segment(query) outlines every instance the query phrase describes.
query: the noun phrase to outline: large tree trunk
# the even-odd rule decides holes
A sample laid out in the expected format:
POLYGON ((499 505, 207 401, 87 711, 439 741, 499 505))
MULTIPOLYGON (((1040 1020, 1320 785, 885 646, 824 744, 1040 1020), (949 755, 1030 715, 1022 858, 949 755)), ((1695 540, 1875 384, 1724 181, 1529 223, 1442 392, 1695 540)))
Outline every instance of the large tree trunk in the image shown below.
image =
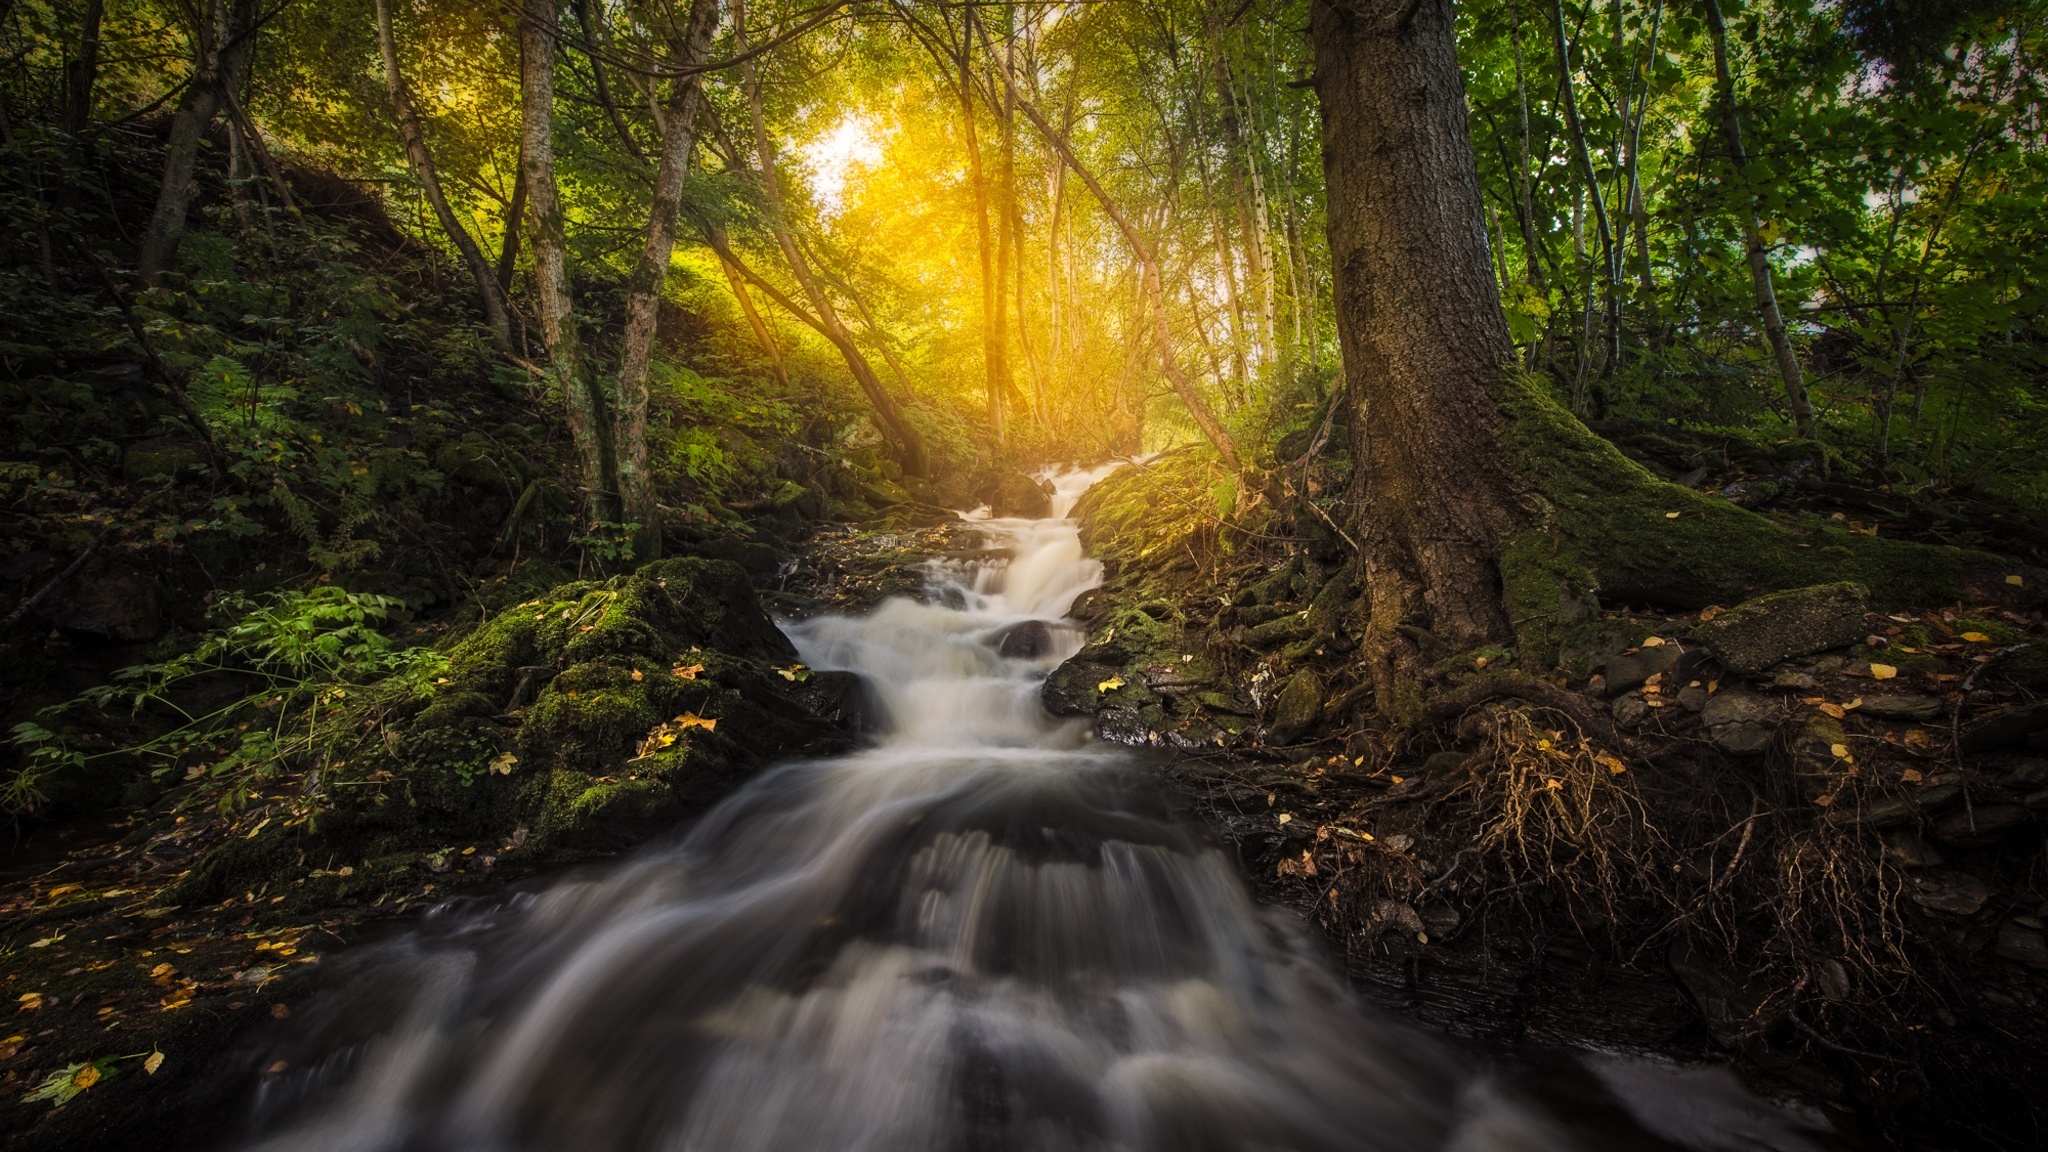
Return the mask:
POLYGON ((522 127, 521 160, 531 218, 536 308, 548 354, 548 373, 564 397, 567 419, 578 456, 593 520, 604 522, 619 521, 616 471, 602 396, 583 363, 567 268, 565 219, 553 167, 554 48, 559 31, 555 0, 537 0, 526 7, 522 26, 522 127))
MULTIPOLYGON (((630 279, 615 412, 614 441, 623 514, 628 521, 640 524, 641 556, 658 556, 661 536, 649 465, 646 431, 649 402, 648 380, 660 304, 674 250, 678 209, 696 141, 696 123, 704 102, 702 82, 695 74, 676 78, 665 116, 665 129, 642 251, 630 279)), ((685 27, 672 43, 669 66, 680 71, 700 67, 709 57, 712 38, 721 17, 720 0, 694 0, 685 27)))
POLYGON ((415 107, 401 70, 389 0, 375 0, 378 39, 398 130, 412 168, 443 231, 458 250, 479 294, 483 312, 499 346, 509 351, 511 344, 511 323, 494 271, 474 238, 458 220, 445 195, 415 107))
POLYGON ((1357 532, 1371 619, 1364 649, 1383 713, 1401 716, 1413 710, 1426 667, 1421 634, 1453 651, 1506 641, 1514 634, 1501 597, 1498 560, 1504 540, 1525 521, 1516 478, 1499 441, 1501 417, 1491 394, 1513 354, 1488 251, 1450 5, 1444 0, 1313 1, 1310 14, 1320 101, 1337 324, 1350 404, 1357 532))
POLYGON ((199 10, 193 34, 194 69, 173 118, 159 194, 139 246, 138 273, 144 283, 154 286, 175 250, 192 200, 198 192, 195 171, 200 146, 224 104, 222 94, 239 83, 256 35, 257 0, 215 0, 199 10), (232 5, 224 21, 222 2, 232 5))
POLYGON ((1718 97, 1721 107, 1724 139, 1737 181, 1744 184, 1743 195, 1747 201, 1742 216, 1745 240, 1745 256, 1750 271, 1757 309, 1786 392, 1788 404, 1800 436, 1811 437, 1816 427, 1800 364, 1790 341, 1775 292, 1773 276, 1753 194, 1747 187, 1747 159, 1742 139, 1726 39, 1726 29, 1717 0, 1703 0, 1714 51, 1718 97))

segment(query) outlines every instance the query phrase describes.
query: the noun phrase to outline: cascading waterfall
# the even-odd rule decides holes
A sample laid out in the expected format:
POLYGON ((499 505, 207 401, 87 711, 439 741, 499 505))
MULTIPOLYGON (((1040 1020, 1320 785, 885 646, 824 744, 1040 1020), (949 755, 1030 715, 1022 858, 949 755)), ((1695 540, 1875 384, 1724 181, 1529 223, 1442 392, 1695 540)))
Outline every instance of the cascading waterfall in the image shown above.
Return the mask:
POLYGON ((268 1079, 257 1108, 258 1147, 318 1152, 453 1149, 499 1152, 1176 1149, 1532 1149, 1577 1146, 1570 1136, 1420 1035, 1367 1012, 1282 915, 1256 906, 1229 860, 1159 812, 1130 781, 1125 754, 1092 741, 1084 723, 1052 719, 1037 703, 1042 678, 1083 643, 1065 613, 1101 576, 1064 514, 1103 470, 1061 474, 1052 519, 980 521, 991 547, 980 562, 932 563, 928 601, 891 600, 865 616, 826 616, 787 627, 809 665, 863 674, 883 715, 883 739, 862 753, 772 769, 703 818, 685 837, 593 878, 572 879, 492 912, 451 915, 352 960, 356 976, 314 1013, 293 1073, 268 1079))

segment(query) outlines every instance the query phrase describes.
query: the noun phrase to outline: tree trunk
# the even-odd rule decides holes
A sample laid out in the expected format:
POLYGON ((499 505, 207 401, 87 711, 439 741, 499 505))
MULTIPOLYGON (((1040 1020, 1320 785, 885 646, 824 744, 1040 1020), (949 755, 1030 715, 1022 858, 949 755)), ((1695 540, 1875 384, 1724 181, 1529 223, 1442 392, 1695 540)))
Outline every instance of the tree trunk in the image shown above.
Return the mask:
POLYGON ((1033 103, 1016 95, 1014 76, 1006 73, 1005 80, 1017 107, 1055 150, 1064 164, 1080 178, 1121 233, 1139 260, 1142 289, 1151 304, 1151 339, 1167 382, 1231 471, 1242 471, 1243 465, 1232 438, 1179 366, 1166 311, 1163 288, 1154 251, 1088 168, 1082 165, 1064 134, 1055 130, 1033 103))
POLYGON ((720 265, 750 327, 770 362, 777 381, 786 387, 788 379, 779 346, 755 305, 743 279, 730 261, 721 252, 720 265))
POLYGON ((559 30, 556 0, 538 0, 526 7, 522 26, 522 126, 521 159, 531 218, 536 306, 547 351, 549 376, 563 395, 568 423, 579 461, 593 521, 619 521, 616 471, 603 398, 583 363, 567 267, 565 219, 554 174, 552 132, 554 101, 554 49, 559 30))
POLYGON ((523 161, 516 172, 510 200, 505 211, 501 247, 496 268, 496 279, 502 298, 509 298, 519 250, 519 231, 525 211, 526 199, 526 182, 523 161))
MULTIPOLYGON (((910 425, 839 318, 790 231, 779 187, 773 146, 764 124, 757 73, 751 61, 742 64, 742 77, 770 223, 779 246, 799 284, 816 311, 815 326, 838 349, 894 445, 900 466, 907 475, 921 477, 928 473, 929 456, 921 435, 910 425)), ((743 56, 747 50, 746 36, 736 3, 736 47, 743 56)), ((785 303, 796 315, 802 312, 785 303)))
MULTIPOLYGON (((661 536, 649 465, 646 430, 649 402, 648 379, 661 299, 674 250, 678 209, 696 141, 696 125, 704 100, 700 77, 687 73, 675 80, 665 116, 665 129, 642 251, 629 281, 613 436, 624 519, 641 525, 641 557, 652 558, 660 553, 661 536)), ((696 69, 708 61, 712 38, 722 14, 720 0, 693 0, 686 26, 671 45, 669 67, 679 70, 696 69)), ((744 14, 736 0, 734 12, 744 14)))
MULTIPOLYGON (((1600 247, 1605 322, 1604 343, 1606 352, 1603 374, 1618 368, 1619 344, 1616 244, 1604 194, 1599 183, 1578 107, 1561 0, 1552 0, 1554 41, 1560 73, 1561 94, 1574 154, 1593 210, 1600 247)), ((1586 357, 1582 356, 1578 374, 1583 381, 1587 368, 1586 357)), ((1589 293, 1588 327, 1591 318, 1589 293)))
POLYGON ((199 10, 197 26, 193 29, 194 69, 173 118, 158 197, 139 246, 138 273, 144 284, 155 285, 173 253, 197 188, 195 172, 200 145, 223 106, 222 91, 239 83, 256 35, 257 0, 215 0, 199 10), (222 28, 222 2, 232 5, 222 28))
POLYGON ((1382 712, 1400 717, 1414 711, 1427 661, 1411 630, 1420 629, 1454 652, 1508 640, 1514 634, 1501 598, 1498 559, 1504 540, 1525 521, 1516 478, 1499 442, 1501 415, 1491 395, 1513 352, 1491 268, 1449 3, 1435 0, 1412 5, 1400 0, 1314 0, 1310 8, 1320 106, 1337 324, 1352 415, 1350 420, 1361 572, 1372 616, 1362 654, 1372 670, 1382 712))
POLYGON ((414 172, 441 227, 461 255, 479 294, 484 314, 499 346, 509 352, 511 345, 511 324, 495 274, 474 238, 457 218, 445 195, 415 107, 401 71, 389 0, 375 0, 378 40, 400 137, 414 172))
POLYGON ((987 410, 999 451, 1008 443, 1004 404, 1006 395, 1007 353, 1004 336, 1003 309, 999 301, 1001 277, 992 234, 988 193, 977 130, 971 73, 973 30, 973 8, 965 12, 966 25, 958 54, 957 94, 977 231, 984 347, 985 387, 987 410))
POLYGON ((101 32, 105 6, 105 0, 86 0, 76 54, 65 66, 65 102, 61 123, 64 134, 76 138, 90 126, 99 61, 101 32))
POLYGON ((1815 421, 1801 368, 1791 344, 1776 296, 1771 267, 1754 196, 1747 187, 1747 159, 1742 140, 1724 24, 1718 0, 1703 0, 1714 53, 1718 95, 1721 106, 1723 134, 1732 166, 1746 203, 1743 213, 1746 259, 1751 274, 1757 309, 1782 379, 1798 433, 1804 438, 1814 435, 1815 421))

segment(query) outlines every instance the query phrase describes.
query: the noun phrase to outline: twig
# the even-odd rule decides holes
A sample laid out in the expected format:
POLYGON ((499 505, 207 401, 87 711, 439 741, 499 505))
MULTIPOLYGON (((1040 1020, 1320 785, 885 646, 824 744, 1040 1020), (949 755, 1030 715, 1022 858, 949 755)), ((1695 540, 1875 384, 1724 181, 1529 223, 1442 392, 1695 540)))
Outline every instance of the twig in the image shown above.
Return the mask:
POLYGON ((95 536, 69 565, 25 599, 0 622, 0 632, 4 632, 16 624, 54 591, 76 573, 96 551, 111 529, 111 524, 95 536))

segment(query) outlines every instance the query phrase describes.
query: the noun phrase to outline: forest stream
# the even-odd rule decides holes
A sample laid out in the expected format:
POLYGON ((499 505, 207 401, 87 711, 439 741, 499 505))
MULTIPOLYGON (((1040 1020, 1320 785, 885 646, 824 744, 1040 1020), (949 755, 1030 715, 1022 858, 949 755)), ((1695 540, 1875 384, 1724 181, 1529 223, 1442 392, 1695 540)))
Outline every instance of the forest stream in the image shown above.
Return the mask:
MULTIPOLYGON (((1084 643, 1068 608, 1102 578, 1065 513, 1108 468, 1057 473, 1051 518, 975 520, 985 551, 929 564, 925 599, 892 598, 865 615, 825 615, 785 626, 811 668, 858 672, 868 687, 880 739, 850 756, 785 764, 761 776, 667 844, 478 911, 443 907, 408 935, 336 958, 328 987, 281 1036, 255 1105, 253 1147, 331 1152, 408 1149, 835 1149, 1570 1148, 1594 1146, 1522 1091, 1441 1042, 1362 1005, 1292 915, 1255 903, 1233 860, 1166 812, 1129 751, 1095 740, 1085 721, 1050 717, 1039 702, 1043 678, 1084 643)), ((1808 1148, 1792 1114, 1744 1096, 1727 1073, 1686 1072, 1611 1056, 1588 1056, 1584 1064, 1640 1126, 1641 1146, 1808 1148)))

